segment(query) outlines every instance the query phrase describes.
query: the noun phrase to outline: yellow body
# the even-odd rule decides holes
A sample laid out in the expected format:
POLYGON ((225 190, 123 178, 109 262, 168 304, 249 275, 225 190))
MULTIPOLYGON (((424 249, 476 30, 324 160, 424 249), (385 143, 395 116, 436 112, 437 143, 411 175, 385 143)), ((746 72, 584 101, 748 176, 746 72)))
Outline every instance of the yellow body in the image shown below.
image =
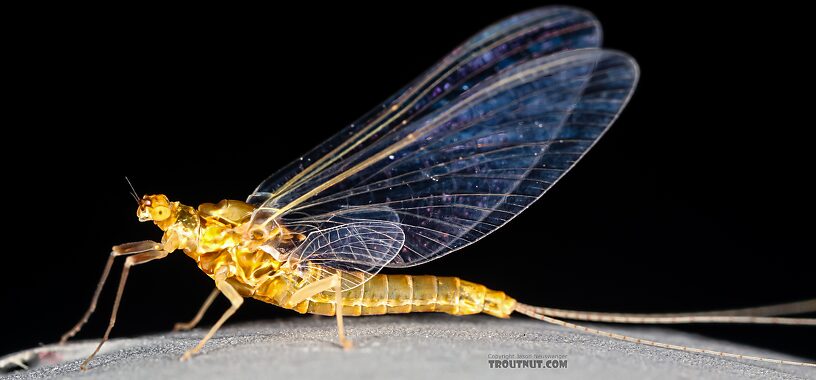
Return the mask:
MULTIPOLYGON (((216 204, 203 204, 196 209, 169 200, 163 195, 147 195, 140 200, 137 215, 141 221, 152 221, 165 232, 161 244, 151 241, 132 242, 114 246, 89 308, 81 320, 61 338, 62 343, 78 332, 93 311, 115 257, 127 255, 107 331, 94 351, 79 367, 85 369, 107 339, 113 327, 129 270, 132 266, 163 258, 179 248, 196 261, 200 269, 215 280, 216 287, 195 317, 189 322, 176 324, 175 329, 190 329, 197 325, 206 310, 218 294, 224 295, 232 304, 195 347, 185 352, 180 360, 187 360, 198 353, 229 317, 233 315, 243 303, 246 296, 300 312, 336 316, 339 343, 347 350, 352 342, 344 335, 343 315, 351 316, 434 311, 458 315, 485 313, 498 317, 507 317, 514 311, 554 324, 615 339, 664 348, 782 364, 812 366, 816 364, 741 355, 656 342, 602 331, 562 321, 552 316, 586 320, 631 323, 679 323, 702 322, 798 324, 816 324, 816 320, 803 318, 760 317, 739 315, 679 314, 641 315, 584 312, 543 308, 518 303, 503 293, 454 277, 387 275, 344 271, 322 266, 306 259, 298 263, 300 252, 294 250, 313 241, 280 225, 275 216, 278 212, 272 208, 269 217, 245 202, 224 200, 216 204)), ((789 304, 772 306, 784 308, 768 315, 785 314, 791 311, 789 304)), ((746 313, 744 308, 731 313, 746 313)), ((801 305, 797 305, 796 312, 802 312, 801 305)))
MULTIPOLYGON (((367 274, 321 268, 309 263, 296 267, 285 261, 280 261, 272 253, 284 253, 287 248, 295 246, 304 237, 275 225, 260 233, 248 229, 254 207, 241 201, 225 200, 215 204, 204 203, 196 209, 176 202, 169 202, 164 195, 151 196, 147 208, 138 210, 164 231, 162 242, 166 247, 182 250, 197 262, 199 268, 212 278, 218 273, 225 274, 228 282, 244 297, 249 297, 304 313, 334 315, 336 310, 336 298, 333 291, 325 291, 293 305, 289 302, 292 295, 308 284, 306 280, 324 277, 331 273, 339 274, 344 278, 358 277, 357 284, 367 274), (169 210, 169 216, 156 219, 157 212, 164 213, 169 210), (268 242, 275 242, 271 248, 268 242)), ((500 291, 491 290, 481 285, 451 277, 379 274, 372 277, 362 285, 342 292, 343 314, 351 316, 417 312, 443 312, 455 315, 465 315, 483 312, 498 317, 507 318, 514 309, 516 301, 500 291)))

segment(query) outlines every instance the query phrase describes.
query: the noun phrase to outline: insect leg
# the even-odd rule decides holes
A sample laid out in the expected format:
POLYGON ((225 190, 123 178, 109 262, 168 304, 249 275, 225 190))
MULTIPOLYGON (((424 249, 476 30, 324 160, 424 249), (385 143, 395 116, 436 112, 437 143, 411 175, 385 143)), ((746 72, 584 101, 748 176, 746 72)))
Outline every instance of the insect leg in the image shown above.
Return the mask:
POLYGON ((173 331, 184 331, 189 330, 195 327, 200 321, 205 313, 214 301, 217 296, 220 292, 218 288, 215 288, 208 297, 197 313, 193 319, 188 322, 179 322, 174 325, 173 331))
POLYGON ((69 339, 79 332, 83 326, 88 320, 90 316, 95 310, 98 300, 111 268, 115 257, 134 254, 162 248, 160 244, 152 241, 142 241, 140 242, 135 242, 118 245, 113 247, 106 264, 93 296, 89 307, 78 323, 69 331, 62 335, 59 344, 62 345, 69 339))
POLYGON ((341 284, 342 284, 340 275, 336 275, 332 277, 335 283, 335 312, 337 323, 339 342, 344 349, 350 349, 352 346, 352 341, 346 338, 344 330, 343 319, 343 306, 341 294, 341 284))
POLYGON ((304 300, 329 289, 335 288, 335 314, 337 321, 339 343, 345 349, 351 348, 352 344, 351 340, 346 338, 344 328, 342 311, 343 307, 342 300, 342 286, 341 275, 338 273, 330 277, 326 277, 311 283, 300 289, 291 296, 287 302, 288 307, 293 307, 304 300))
POLYGON ((151 250, 146 252, 137 253, 127 258, 123 268, 109 324, 102 339, 94 351, 80 366, 81 370, 86 370, 87 366, 94 356, 98 353, 102 346, 108 339, 111 331, 115 323, 118 310, 120 304, 130 267, 166 257, 170 252, 162 250, 151 250))
POLYGON ((243 303, 243 298, 233 286, 226 282, 226 275, 222 273, 216 275, 216 286, 218 290, 228 298, 231 303, 231 306, 211 328, 204 338, 193 348, 185 352, 180 359, 182 361, 186 361, 199 352, 210 338, 212 337, 228 318, 232 316, 243 303))
POLYGON ((318 294, 335 286, 335 275, 330 277, 326 277, 308 284, 299 289, 288 298, 286 305, 287 307, 292 308, 306 299, 318 294))

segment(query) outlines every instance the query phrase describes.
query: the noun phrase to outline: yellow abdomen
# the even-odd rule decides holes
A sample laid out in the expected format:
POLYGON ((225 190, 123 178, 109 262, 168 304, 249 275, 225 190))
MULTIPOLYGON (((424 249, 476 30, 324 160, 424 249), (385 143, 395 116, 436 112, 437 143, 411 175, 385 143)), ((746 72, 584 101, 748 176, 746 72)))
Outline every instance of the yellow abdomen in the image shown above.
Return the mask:
MULTIPOLYGON (((421 276, 377 274, 361 286, 342 292, 343 315, 352 316, 418 312, 443 312, 455 315, 465 315, 483 312, 497 317, 506 318, 513 312, 516 301, 502 292, 489 289, 482 285, 462 280, 456 277, 421 276)), ((297 289, 292 289, 281 278, 274 278, 259 287, 252 296, 257 299, 284 307, 288 298, 297 289)), ((334 292, 323 292, 291 308, 301 313, 308 313, 334 316, 336 309, 334 292)))

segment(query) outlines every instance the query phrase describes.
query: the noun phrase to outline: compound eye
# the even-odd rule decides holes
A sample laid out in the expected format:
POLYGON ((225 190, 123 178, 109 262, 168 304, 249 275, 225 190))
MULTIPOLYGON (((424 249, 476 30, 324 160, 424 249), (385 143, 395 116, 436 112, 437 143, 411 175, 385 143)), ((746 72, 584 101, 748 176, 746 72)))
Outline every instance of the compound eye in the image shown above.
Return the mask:
POLYGON ((168 207, 162 206, 158 206, 153 208, 151 213, 154 220, 159 221, 165 220, 166 219, 170 217, 170 211, 168 207))

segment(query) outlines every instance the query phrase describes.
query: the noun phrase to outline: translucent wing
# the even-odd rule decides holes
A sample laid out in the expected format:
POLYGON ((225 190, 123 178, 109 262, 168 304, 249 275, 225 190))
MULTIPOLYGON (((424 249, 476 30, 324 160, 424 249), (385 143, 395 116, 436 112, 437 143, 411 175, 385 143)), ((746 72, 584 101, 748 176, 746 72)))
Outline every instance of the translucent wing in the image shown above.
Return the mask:
POLYGON ((405 236, 399 225, 386 219, 395 214, 389 211, 371 210, 364 214, 344 215, 336 216, 324 224, 324 228, 311 232, 303 243, 288 257, 288 261, 301 272, 303 283, 307 284, 338 273, 342 273, 342 291, 358 287, 394 259, 404 244, 405 236))
MULTIPOLYGON (((316 150, 326 149, 328 155, 315 159, 290 176, 284 171, 264 182, 249 200, 259 206, 254 223, 278 223, 296 231, 310 233, 342 213, 363 214, 369 210, 391 209, 397 218, 396 223, 404 235, 403 247, 388 265, 394 267, 417 265, 439 257, 474 242, 504 224, 537 199, 587 151, 615 119, 631 95, 638 77, 637 66, 631 58, 621 53, 592 49, 566 50, 547 55, 538 55, 540 48, 529 49, 532 43, 525 43, 510 60, 509 54, 473 71, 458 67, 469 74, 454 81, 451 74, 433 88, 443 88, 423 94, 407 90, 408 97, 398 96, 387 111, 343 132, 349 136, 336 136, 316 150), (439 91, 437 98, 422 97, 439 91)), ((518 16, 488 29, 464 45, 478 44, 490 39, 507 43, 535 28, 526 23, 535 15, 562 13, 560 17, 537 22, 551 25, 554 19, 572 19, 585 14, 571 9, 548 8, 518 16)), ((584 18, 592 28, 558 28, 562 36, 568 34, 563 30, 592 30, 591 36, 599 37, 594 20, 584 18)), ((438 66, 449 67, 448 57, 438 66)), ((459 48, 451 56, 459 57, 459 48)), ((539 36, 538 41, 553 37, 539 36)))
POLYGON ((337 162, 365 148, 367 144, 391 130, 417 119, 453 101, 480 81, 513 65, 560 51, 583 48, 600 47, 601 29, 597 20, 588 12, 578 9, 566 7, 547 7, 526 12, 510 17, 487 28, 464 43, 410 84, 391 98, 311 151, 284 167, 260 184, 249 197, 247 202, 255 205, 279 203, 284 194, 292 198, 309 191, 314 185, 313 176, 332 167, 337 162))

